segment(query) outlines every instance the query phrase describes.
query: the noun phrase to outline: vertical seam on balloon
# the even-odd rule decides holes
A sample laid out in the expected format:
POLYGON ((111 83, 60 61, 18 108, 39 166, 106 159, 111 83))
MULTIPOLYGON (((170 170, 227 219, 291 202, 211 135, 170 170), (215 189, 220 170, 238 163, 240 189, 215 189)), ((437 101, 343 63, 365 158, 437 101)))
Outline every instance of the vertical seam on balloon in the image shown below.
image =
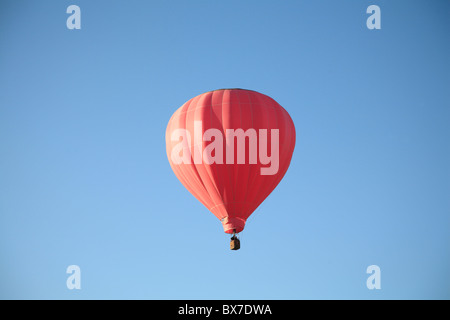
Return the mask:
MULTIPOLYGON (((271 106, 267 106, 266 101, 268 99, 264 99, 263 101, 263 105, 267 108, 271 107, 273 108, 275 112, 275 116, 274 118, 276 123, 275 128, 278 128, 278 115, 276 111, 276 109, 271 106)), ((256 194, 259 194, 264 195, 263 190, 265 192, 267 184, 261 183, 258 188, 256 194)), ((258 206, 267 198, 268 194, 264 197, 258 206)), ((267 126, 269 129, 269 124, 271 119, 269 116, 268 120, 268 124, 267 126)), ((272 132, 270 132, 270 140, 272 137, 272 132)), ((272 150, 272 146, 271 144, 271 148, 272 150)), ((257 206, 255 209, 256 210, 257 206)))
MULTIPOLYGON (((219 202, 223 203, 223 197, 222 195, 217 188, 217 185, 221 185, 220 181, 221 181, 218 171, 218 164, 216 163, 214 163, 214 168, 211 163, 210 166, 210 170, 215 176, 218 182, 213 184, 219 197, 221 201, 219 202), (213 173, 213 168, 217 169, 216 170, 215 169, 213 173)), ((211 92, 210 107, 210 125, 212 128, 213 118, 213 106, 212 108, 214 97, 214 91, 211 92)), ((212 179, 210 175, 210 179, 212 182, 212 179)), ((212 212, 211 210, 213 209, 210 209, 211 213, 212 212)), ((217 206, 219 205, 215 205, 215 207, 217 206)), ((215 153, 217 152, 216 150, 215 153)))
MULTIPOLYGON (((290 157, 284 157, 286 160, 282 163, 280 163, 280 168, 287 166, 283 174, 280 174, 279 178, 273 182, 273 190, 277 187, 284 177, 288 169, 291 159, 292 153, 290 157)), ((282 127, 289 128, 289 132, 286 132, 286 137, 289 141, 289 145, 288 143, 284 144, 287 146, 286 149, 286 153, 290 153, 291 149, 293 153, 292 142, 292 130, 293 126, 288 126, 286 125, 282 127)), ((289 123, 288 113, 281 106, 281 111, 284 123, 289 123)))
MULTIPOLYGON (((226 141, 227 141, 226 136, 226 129, 225 127, 223 114, 224 110, 225 93, 230 90, 224 90, 222 94, 221 113, 221 117, 222 129, 224 136, 225 140, 225 144, 224 146, 225 150, 223 150, 224 158, 228 179, 228 186, 231 188, 227 188, 230 193, 234 202, 234 194, 233 189, 232 176, 230 173, 230 167, 226 162, 226 152, 227 148, 226 141)), ((230 93, 230 103, 228 103, 228 109, 231 110, 231 91, 230 93)), ((225 209, 228 217, 229 214, 229 210, 228 206, 225 206, 225 209)))
MULTIPOLYGON (((193 171, 193 178, 199 183, 197 183, 200 188, 204 188, 203 189, 207 194, 207 190, 202 181, 198 173, 194 169, 193 171)), ((186 123, 187 125, 187 116, 188 112, 187 112, 191 106, 193 99, 189 104, 185 113, 185 117, 184 121, 185 123, 184 127, 185 129, 187 128, 186 123)), ((207 205, 206 207, 210 207, 209 206, 208 202, 210 202, 211 199, 206 199, 207 201, 203 200, 207 205)), ((204 199, 204 195, 203 197, 202 194, 201 190, 198 190, 201 192, 198 192, 199 196, 204 199)), ((188 166, 192 169, 192 151, 191 153, 191 165, 188 166)), ((186 176, 186 179, 189 183, 190 184, 191 182, 189 178, 189 177, 186 176)), ((190 140, 189 143, 191 143, 190 140)))
MULTIPOLYGON (((255 176, 253 178, 251 183, 252 187, 254 182, 258 177, 258 171, 259 169, 259 174, 260 176, 260 171, 262 167, 262 165, 260 165, 258 169, 257 167, 257 172, 255 176)), ((268 112, 265 110, 266 106, 266 105, 262 103, 260 103, 258 102, 263 110, 262 111, 263 113, 268 112)), ((260 96, 256 95, 258 101, 258 97, 261 101, 265 101, 265 95, 263 100, 262 97, 263 96, 260 96)), ((267 118, 267 127, 269 126, 269 122, 270 118, 269 117, 265 117, 267 118)), ((251 211, 250 210, 250 204, 249 206, 249 210, 250 214, 255 210, 251 211)), ((249 203, 255 203, 255 201, 253 201, 249 203)), ((258 148, 259 150, 259 146, 258 144, 258 148)), ((259 139, 258 142, 259 144, 259 139)))
MULTIPOLYGON (((237 152, 232 155, 235 157, 237 166, 236 165, 236 170, 234 178, 234 190, 233 195, 235 196, 235 193, 237 191, 236 182, 239 183, 239 174, 240 168, 238 163, 237 162, 237 154, 239 151, 238 149, 237 152)), ((237 98, 238 102, 239 114, 240 125, 238 129, 241 128, 243 131, 242 120, 242 111, 240 97, 240 91, 236 91, 237 98)), ((236 213, 236 208, 234 208, 233 217, 240 213, 236 213)), ((244 139, 244 151, 245 149, 245 137, 244 139)), ((236 196, 235 198, 234 196, 233 201, 236 202, 236 196)), ((245 157, 244 159, 244 164, 245 162, 245 157)), ((235 146, 234 144, 233 142, 233 146, 235 146)))
MULTIPOLYGON (((247 183, 247 187, 245 191, 244 201, 244 205, 243 208, 245 209, 246 207, 248 192, 250 180, 251 173, 251 169, 250 162, 248 168, 247 183)), ((249 100, 250 109, 251 121, 251 127, 249 128, 253 128, 254 127, 253 116, 253 106, 249 91, 245 90, 247 91, 245 91, 249 100)), ((258 160, 258 150, 259 146, 257 144, 257 162, 258 160)), ((250 140, 249 142, 249 153, 250 151, 250 140)), ((249 163, 250 161, 250 153, 249 155, 249 163)), ((259 133, 258 131, 257 136, 259 133)), ((260 139, 256 140, 259 141, 259 140, 260 139)))
MULTIPOLYGON (((210 194, 208 190, 204 184, 201 178, 195 165, 193 157, 193 152, 194 154, 195 150, 191 150, 191 163, 190 165, 204 189, 208 195, 210 201, 215 205, 215 203, 210 194)), ((185 129, 187 126, 187 121, 188 117, 186 115, 185 122, 185 129)), ((186 114, 190 111, 192 103, 191 103, 186 113, 186 114)), ((194 112, 194 116, 196 107, 193 110, 194 112)), ((198 101, 197 100, 196 106, 197 106, 198 105, 198 101)), ((195 140, 193 144, 195 147, 195 140)), ((193 139, 194 139, 194 137, 190 137, 193 139)))
MULTIPOLYGON (((219 199, 220 198, 222 200, 222 198, 219 191, 218 190, 216 186, 216 184, 212 178, 209 171, 213 171, 211 170, 205 170, 206 172, 206 174, 217 193, 219 199)), ((212 117, 212 106, 210 109, 210 124, 212 121, 211 122, 212 117)), ((203 137, 202 140, 202 144, 200 149, 203 150, 203 137)), ((217 205, 215 201, 212 199, 215 207, 217 205)), ((212 93, 211 95, 211 103, 212 101, 212 93)), ((202 153, 202 157, 203 159, 203 154, 202 153)), ((203 160, 202 161, 202 166, 203 164, 203 160)), ((203 131, 202 134, 203 136, 203 131)), ((211 191, 213 191, 212 189, 211 191)), ((220 201, 222 202, 224 201, 220 201)), ((209 192, 208 193, 209 195, 209 192)))
MULTIPOLYGON (((267 194, 266 198, 270 195, 272 191, 274 191, 283 178, 286 172, 287 172, 287 168, 286 167, 286 171, 281 174, 279 174, 278 178, 272 182, 269 186, 271 191, 267 194)), ((282 117, 281 119, 278 119, 278 113, 276 113, 277 115, 277 127, 279 122, 285 122, 286 118, 286 113, 284 109, 280 106, 279 110, 281 111, 282 117)), ((288 131, 287 129, 285 133, 285 138, 287 137, 290 141, 291 139, 290 131, 288 131)), ((284 167, 285 162, 289 160, 287 160, 282 163, 279 163, 279 170, 284 167)), ((280 156, 283 154, 280 149, 279 147, 279 160, 283 159, 284 158, 280 156)), ((287 145, 286 150, 290 150, 290 146, 286 143, 282 143, 283 146, 287 145)), ((283 125, 282 128, 286 128, 288 126, 283 125)), ((272 104, 276 103, 276 101, 272 101, 272 104)), ((264 190, 266 194, 266 188, 262 189, 264 190)), ((289 129, 290 130, 290 126, 289 129)))
MULTIPOLYGON (((198 183, 192 182, 183 171, 181 168, 177 168, 177 171, 186 183, 190 188, 190 189, 194 191, 195 189, 197 189, 192 186, 197 185, 201 188, 203 186, 204 190, 205 188, 202 182, 199 177, 197 177, 198 183)), ((207 207, 209 206, 208 203, 208 201, 205 201, 204 197, 198 192, 193 192, 196 194, 200 197, 202 203, 207 207)), ((192 99, 191 100, 187 102, 187 109, 188 109, 192 99)), ((173 122, 170 123, 170 128, 174 127, 173 126, 173 122)), ((186 126, 183 127, 186 129, 186 126)), ((172 132, 172 130, 169 131, 172 132)))

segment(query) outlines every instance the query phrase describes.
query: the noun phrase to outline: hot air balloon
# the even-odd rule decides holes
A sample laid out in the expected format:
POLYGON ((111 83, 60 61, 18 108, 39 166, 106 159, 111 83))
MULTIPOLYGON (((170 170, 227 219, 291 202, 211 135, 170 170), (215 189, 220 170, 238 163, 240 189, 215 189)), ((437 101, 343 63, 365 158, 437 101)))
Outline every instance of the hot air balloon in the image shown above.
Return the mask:
POLYGON ((222 222, 225 233, 232 234, 230 249, 235 250, 239 249, 240 245, 237 235, 244 229, 247 219, 275 188, 284 176, 289 166, 294 149, 296 136, 293 122, 287 111, 269 96, 251 90, 239 89, 220 89, 201 94, 187 101, 172 115, 166 130, 166 149, 169 162, 176 176, 187 189, 222 222))

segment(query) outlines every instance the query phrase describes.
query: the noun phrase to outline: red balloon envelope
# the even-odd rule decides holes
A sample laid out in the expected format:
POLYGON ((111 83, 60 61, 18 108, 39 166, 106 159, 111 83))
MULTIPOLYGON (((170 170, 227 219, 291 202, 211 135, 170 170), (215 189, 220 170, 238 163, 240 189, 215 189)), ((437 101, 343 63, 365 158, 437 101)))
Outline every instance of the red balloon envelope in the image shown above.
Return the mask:
POLYGON ((247 219, 281 181, 289 166, 295 145, 295 128, 292 120, 286 110, 270 97, 254 91, 239 89, 222 89, 204 93, 189 100, 172 115, 166 130, 166 146, 168 159, 175 174, 185 187, 221 221, 226 233, 238 233, 243 230, 247 219))

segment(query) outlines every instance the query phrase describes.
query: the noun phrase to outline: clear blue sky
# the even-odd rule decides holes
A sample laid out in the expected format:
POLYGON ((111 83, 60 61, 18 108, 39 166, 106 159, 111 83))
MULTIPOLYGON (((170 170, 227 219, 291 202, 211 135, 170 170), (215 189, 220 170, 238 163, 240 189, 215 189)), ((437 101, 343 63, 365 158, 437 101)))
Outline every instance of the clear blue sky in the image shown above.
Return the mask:
POLYGON ((0 3, 0 298, 87 299, 131 298, 142 299, 403 299, 450 298, 450 26, 448 1, 159 1, 10 1, 0 3), (237 87, 255 90, 275 98, 290 114, 297 129, 297 142, 291 166, 282 182, 250 218, 241 238, 242 250, 229 251, 229 236, 223 233, 222 224, 185 189, 172 172, 165 153, 165 128, 172 113, 187 100, 210 89, 237 87), (66 289, 66 267, 73 264, 81 266, 81 291, 66 289), (81 7, 81 30, 66 29, 66 8, 73 3, 81 7), (381 30, 366 29, 366 8, 373 3, 381 7, 381 30), (366 289, 366 268, 373 263, 381 268, 381 290, 366 289))

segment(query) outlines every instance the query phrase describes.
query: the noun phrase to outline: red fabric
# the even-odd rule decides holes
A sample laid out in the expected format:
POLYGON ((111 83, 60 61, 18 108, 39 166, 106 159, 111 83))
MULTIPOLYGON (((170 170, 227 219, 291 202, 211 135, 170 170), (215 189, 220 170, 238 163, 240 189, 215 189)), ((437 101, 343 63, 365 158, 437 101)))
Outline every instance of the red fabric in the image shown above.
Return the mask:
MULTIPOLYGON (((169 162, 175 174, 185 187, 218 218, 222 221, 226 233, 241 232, 245 225, 245 221, 273 190, 284 176, 289 166, 295 145, 295 128, 292 120, 286 110, 270 97, 254 91, 238 89, 224 89, 204 93, 189 100, 173 114, 168 124, 166 132, 166 146, 169 162), (271 129, 279 129, 279 169, 274 175, 262 175, 260 168, 268 168, 268 164, 261 164, 259 155, 256 164, 249 163, 249 139, 246 139, 245 148, 246 159, 244 164, 237 164, 237 144, 235 140, 234 164, 226 163, 226 129, 240 129, 246 130, 252 128, 259 133, 259 129, 267 129, 268 153, 271 149, 271 129), (203 151, 211 142, 202 140, 202 146, 195 145, 194 130, 194 121, 202 121, 202 133, 211 128, 219 129, 223 136, 223 164, 206 164, 204 160, 199 164, 194 164, 194 153, 203 151), (174 164, 171 157, 172 150, 180 141, 172 141, 171 136, 175 129, 187 129, 190 133, 191 163, 174 164)), ((258 134, 258 152, 260 151, 259 142, 261 134, 258 134)), ((186 147, 182 152, 189 151, 186 147)))

